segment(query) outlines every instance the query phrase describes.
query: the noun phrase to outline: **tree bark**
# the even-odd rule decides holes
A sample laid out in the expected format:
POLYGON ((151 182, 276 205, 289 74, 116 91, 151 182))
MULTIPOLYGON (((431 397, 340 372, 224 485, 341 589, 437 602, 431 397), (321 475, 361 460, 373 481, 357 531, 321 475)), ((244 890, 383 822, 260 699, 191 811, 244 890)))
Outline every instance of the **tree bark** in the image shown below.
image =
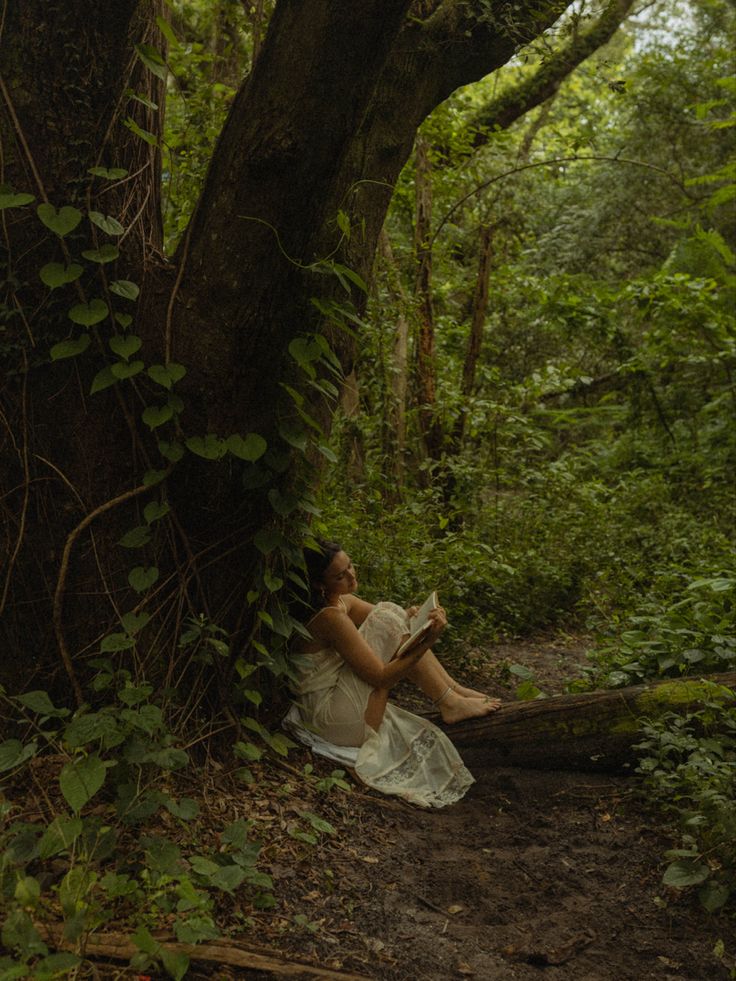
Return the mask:
POLYGON ((556 696, 504 705, 492 715, 447 727, 446 731, 471 768, 478 769, 502 766, 515 766, 549 770, 614 771, 631 770, 638 760, 634 747, 641 739, 641 719, 658 719, 667 712, 695 711, 705 700, 717 699, 727 706, 736 703, 736 671, 709 677, 703 680, 725 687, 717 696, 708 690, 702 680, 690 678, 666 681, 620 689, 556 696))
MULTIPOLYGON (((329 264, 336 259, 367 279, 391 192, 423 118, 456 87, 491 72, 559 16, 569 0, 523 0, 517 3, 457 0, 414 4, 406 0, 278 0, 253 70, 238 92, 216 149, 200 200, 173 262, 160 258, 159 157, 156 141, 161 112, 129 98, 128 89, 161 106, 165 86, 134 52, 136 43, 164 47, 154 24, 161 0, 12 0, 0 21, 2 182, 36 195, 34 206, 3 211, 2 282, 6 300, 0 311, 14 327, 2 393, 2 520, 8 561, 0 571, 0 595, 13 615, 3 623, 5 657, 0 672, 16 688, 19 675, 29 683, 34 668, 47 679, 56 654, 51 611, 56 596, 57 621, 77 628, 70 656, 98 650, 99 640, 134 602, 157 613, 170 654, 162 654, 158 634, 140 668, 171 674, 177 658, 176 636, 182 616, 201 613, 251 638, 244 595, 263 586, 253 569, 253 535, 261 529, 286 529, 292 519, 277 492, 305 487, 302 454, 290 460, 282 429, 298 413, 282 387, 298 375, 288 348, 295 337, 323 331, 349 372, 357 342, 324 315, 325 303, 345 303, 344 286, 329 264), (140 413, 161 392, 147 378, 89 396, 90 377, 111 359, 108 342, 118 324, 95 326, 89 356, 49 364, 48 347, 72 334, 67 312, 74 301, 85 302, 114 277, 132 281, 141 288, 134 327, 146 365, 174 360, 184 364, 181 420, 149 433, 140 413), (261 433, 268 442, 267 486, 253 494, 243 492, 243 469, 233 460, 210 464, 188 454, 150 498, 171 501, 171 514, 157 525, 143 562, 157 566, 170 583, 139 600, 127 587, 128 558, 113 544, 131 524, 142 523, 143 498, 115 509, 108 502, 129 500, 145 471, 165 468, 157 442, 211 434, 222 436, 261 433), (85 267, 80 281, 50 294, 37 277, 43 263, 62 258, 60 241, 36 219, 33 209, 41 201, 112 215, 126 226, 117 267, 85 267), (99 165, 128 169, 125 179, 99 190, 88 170, 99 165), (123 122, 127 119, 153 138, 144 140, 123 122), (229 565, 215 565, 217 554, 229 553, 229 565)), ((98 232, 84 224, 66 240, 76 258, 98 232)), ((329 425, 330 407, 317 395, 305 408, 329 425)), ((351 298, 359 313, 365 298, 356 287, 351 298)))

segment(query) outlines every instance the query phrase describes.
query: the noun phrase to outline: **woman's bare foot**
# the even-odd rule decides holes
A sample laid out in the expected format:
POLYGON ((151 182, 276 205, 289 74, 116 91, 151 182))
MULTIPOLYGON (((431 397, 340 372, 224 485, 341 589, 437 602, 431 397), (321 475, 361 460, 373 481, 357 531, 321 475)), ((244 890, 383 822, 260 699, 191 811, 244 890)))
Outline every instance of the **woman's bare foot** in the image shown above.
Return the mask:
POLYGON ((453 687, 455 692, 467 698, 486 699, 490 697, 486 693, 477 691, 477 690, 455 683, 454 682, 453 687))
POLYGON ((499 699, 486 696, 480 698, 465 696, 456 690, 451 690, 441 701, 439 708, 443 721, 447 724, 457 723, 466 719, 485 716, 499 709, 502 703, 499 699))

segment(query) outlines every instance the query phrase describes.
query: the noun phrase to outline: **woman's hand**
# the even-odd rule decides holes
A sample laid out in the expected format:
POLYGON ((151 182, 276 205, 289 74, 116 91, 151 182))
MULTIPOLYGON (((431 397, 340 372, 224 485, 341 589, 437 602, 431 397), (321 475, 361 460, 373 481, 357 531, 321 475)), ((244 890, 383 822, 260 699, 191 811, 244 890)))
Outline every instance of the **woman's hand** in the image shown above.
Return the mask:
POLYGON ((419 611, 419 606, 412 606, 408 608, 407 607, 406 612, 407 616, 410 618, 414 617, 419 611))
POLYGON ((437 607, 429 613, 428 619, 432 624, 426 636, 426 641, 430 647, 444 630, 448 622, 446 612, 443 607, 437 607))

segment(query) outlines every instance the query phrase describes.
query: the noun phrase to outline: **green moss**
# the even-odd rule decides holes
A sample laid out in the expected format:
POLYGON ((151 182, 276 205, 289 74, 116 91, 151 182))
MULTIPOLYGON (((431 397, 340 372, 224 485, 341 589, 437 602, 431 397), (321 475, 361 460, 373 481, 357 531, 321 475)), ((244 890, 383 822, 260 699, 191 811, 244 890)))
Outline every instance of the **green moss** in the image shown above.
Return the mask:
POLYGON ((733 699, 733 695, 728 689, 703 680, 678 680, 670 682, 665 682, 641 694, 637 700, 637 707, 643 715, 657 715, 666 710, 671 708, 710 700, 724 703, 733 699))

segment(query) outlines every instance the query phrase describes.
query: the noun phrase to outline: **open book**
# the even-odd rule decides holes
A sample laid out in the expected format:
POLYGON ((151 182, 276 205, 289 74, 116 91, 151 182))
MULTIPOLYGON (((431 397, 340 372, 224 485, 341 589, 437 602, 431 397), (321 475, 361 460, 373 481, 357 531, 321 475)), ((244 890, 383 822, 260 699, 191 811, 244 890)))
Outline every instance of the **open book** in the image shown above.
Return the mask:
POLYGON ((436 591, 432 591, 424 603, 415 615, 411 617, 409 622, 410 636, 401 644, 396 653, 395 658, 401 658, 422 639, 423 635, 430 629, 431 625, 429 614, 438 607, 439 603, 436 591))

